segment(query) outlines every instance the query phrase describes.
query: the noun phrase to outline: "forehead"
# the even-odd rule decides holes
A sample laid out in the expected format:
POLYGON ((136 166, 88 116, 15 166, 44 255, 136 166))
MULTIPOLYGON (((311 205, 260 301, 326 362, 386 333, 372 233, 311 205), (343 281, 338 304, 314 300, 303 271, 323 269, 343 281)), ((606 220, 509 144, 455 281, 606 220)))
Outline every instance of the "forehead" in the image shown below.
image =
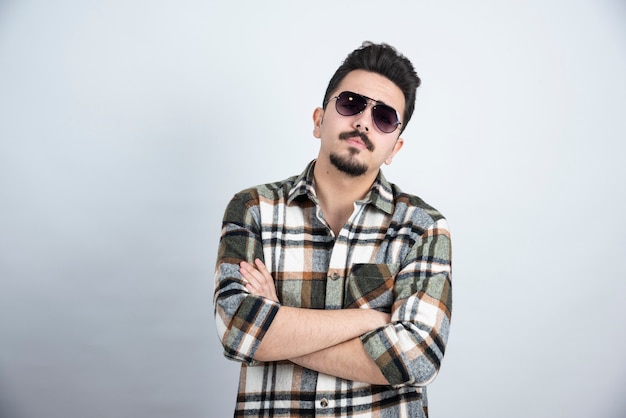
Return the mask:
POLYGON ((386 104, 394 108, 402 116, 405 106, 405 101, 404 96, 401 90, 397 85, 387 78, 379 74, 363 70, 353 70, 344 77, 333 94, 334 96, 344 91, 349 91, 363 95, 386 104))

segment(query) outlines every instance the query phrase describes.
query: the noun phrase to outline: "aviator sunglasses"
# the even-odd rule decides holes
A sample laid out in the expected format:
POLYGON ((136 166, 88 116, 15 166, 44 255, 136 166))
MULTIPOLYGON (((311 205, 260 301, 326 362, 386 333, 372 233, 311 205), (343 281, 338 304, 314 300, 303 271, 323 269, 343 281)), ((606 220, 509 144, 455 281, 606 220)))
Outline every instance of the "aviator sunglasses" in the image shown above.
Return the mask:
POLYGON ((362 95, 348 91, 344 91, 337 96, 333 97, 329 100, 336 99, 335 106, 338 113, 343 116, 353 116, 363 112, 366 108, 369 101, 376 102, 372 109, 372 118, 377 128, 384 133, 393 133, 401 123, 398 114, 394 108, 362 95))

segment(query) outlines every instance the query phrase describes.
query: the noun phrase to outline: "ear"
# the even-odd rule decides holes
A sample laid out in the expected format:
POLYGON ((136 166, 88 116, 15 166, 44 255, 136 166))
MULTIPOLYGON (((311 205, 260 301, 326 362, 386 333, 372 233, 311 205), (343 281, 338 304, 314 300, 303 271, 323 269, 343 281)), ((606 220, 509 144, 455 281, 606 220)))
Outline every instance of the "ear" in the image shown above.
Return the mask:
POLYGON ((313 131, 313 135, 317 138, 321 138, 321 126, 323 121, 324 111, 322 108, 319 107, 314 110, 313 117, 314 127, 313 131))
POLYGON ((404 142, 403 138, 398 138, 391 152, 385 161, 385 165, 390 165, 394 156, 398 153, 403 146, 404 142))

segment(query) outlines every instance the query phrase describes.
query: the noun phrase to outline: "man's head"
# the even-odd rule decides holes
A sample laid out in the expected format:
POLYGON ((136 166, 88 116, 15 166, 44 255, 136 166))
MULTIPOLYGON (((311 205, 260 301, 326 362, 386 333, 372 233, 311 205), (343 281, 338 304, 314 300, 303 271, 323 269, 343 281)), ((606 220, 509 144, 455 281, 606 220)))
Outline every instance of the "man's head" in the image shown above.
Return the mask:
POLYGON ((376 44, 369 42, 364 42, 362 46, 351 53, 348 56, 332 77, 326 91, 323 102, 324 109, 332 97, 331 96, 348 73, 355 70, 363 70, 381 75, 393 82, 403 93, 405 101, 405 108, 404 113, 401 117, 400 133, 405 129, 414 111, 416 91, 421 82, 411 62, 394 48, 387 44, 376 44))

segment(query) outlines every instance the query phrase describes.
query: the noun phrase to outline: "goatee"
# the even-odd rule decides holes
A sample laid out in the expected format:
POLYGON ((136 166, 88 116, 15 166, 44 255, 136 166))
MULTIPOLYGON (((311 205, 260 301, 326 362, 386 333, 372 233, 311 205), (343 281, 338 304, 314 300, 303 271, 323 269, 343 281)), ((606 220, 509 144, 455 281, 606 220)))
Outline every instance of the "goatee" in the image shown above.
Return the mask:
POLYGON ((361 163, 353 158, 352 157, 358 153, 352 151, 349 157, 344 157, 339 155, 335 153, 330 154, 330 162, 340 171, 352 177, 357 177, 362 175, 366 173, 368 168, 365 164, 361 163))

